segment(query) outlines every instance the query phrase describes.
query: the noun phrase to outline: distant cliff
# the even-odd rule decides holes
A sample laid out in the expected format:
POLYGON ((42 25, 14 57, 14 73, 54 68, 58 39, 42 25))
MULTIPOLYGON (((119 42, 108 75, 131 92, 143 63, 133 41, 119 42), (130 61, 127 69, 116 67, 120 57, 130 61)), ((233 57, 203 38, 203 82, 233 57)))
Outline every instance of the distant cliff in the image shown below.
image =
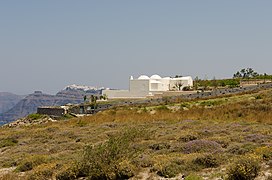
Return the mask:
POLYGON ((17 104, 20 100, 24 98, 24 96, 17 95, 12 93, 4 92, 0 92, 0 114, 7 111, 17 104))
POLYGON ((84 99, 84 96, 96 95, 100 95, 102 91, 102 88, 98 88, 100 89, 84 86, 80 86, 72 85, 73 86, 68 86, 66 87, 55 95, 51 95, 45 94, 39 91, 37 91, 34 93, 27 96, 23 99, 18 102, 17 104, 7 111, 1 114, 0 115, 0 125, 8 123, 32 113, 34 113, 37 111, 37 107, 43 106, 64 105, 70 103, 75 104, 82 103, 84 99), (81 88, 84 87, 86 88, 81 88))

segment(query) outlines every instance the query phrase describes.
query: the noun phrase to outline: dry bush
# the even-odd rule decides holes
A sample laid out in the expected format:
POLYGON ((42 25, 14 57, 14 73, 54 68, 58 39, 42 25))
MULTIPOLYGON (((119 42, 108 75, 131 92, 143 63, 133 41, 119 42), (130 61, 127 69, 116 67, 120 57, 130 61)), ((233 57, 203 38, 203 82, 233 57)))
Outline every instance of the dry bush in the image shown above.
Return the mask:
POLYGON ((86 146, 83 152, 82 157, 77 163, 77 165, 73 167, 69 170, 61 173, 57 175, 57 179, 63 179, 77 177, 88 177, 92 179, 126 179, 130 177, 134 176, 136 168, 130 161, 135 154, 138 150, 132 147, 134 140, 142 137, 140 130, 132 129, 118 135, 111 136, 108 141, 102 144, 95 146, 86 146))
POLYGON ((17 168, 15 169, 20 172, 25 172, 31 170, 35 167, 40 165, 49 161, 49 157, 42 155, 33 155, 35 156, 30 156, 26 158, 18 164, 17 168))
POLYGON ((181 173, 184 168, 183 166, 178 164, 174 162, 169 162, 171 163, 165 164, 157 171, 157 174, 162 177, 168 178, 172 178, 176 176, 181 173))
POLYGON ((0 148, 11 146, 15 146, 18 142, 18 140, 14 137, 10 137, 8 138, 0 139, 0 148))
POLYGON ((0 176, 0 179, 3 180, 25 180, 25 177, 23 177, 17 174, 11 172, 0 176))

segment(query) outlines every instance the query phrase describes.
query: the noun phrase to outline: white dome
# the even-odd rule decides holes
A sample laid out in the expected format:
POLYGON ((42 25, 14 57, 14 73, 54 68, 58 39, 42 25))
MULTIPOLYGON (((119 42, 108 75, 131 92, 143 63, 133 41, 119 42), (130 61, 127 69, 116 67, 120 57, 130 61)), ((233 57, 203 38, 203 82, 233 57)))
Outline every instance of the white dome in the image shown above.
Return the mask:
POLYGON ((158 75, 153 75, 149 78, 152 79, 156 80, 159 79, 163 79, 158 75))
POLYGON ((145 75, 142 75, 137 79, 142 80, 149 80, 150 78, 149 77, 145 75))

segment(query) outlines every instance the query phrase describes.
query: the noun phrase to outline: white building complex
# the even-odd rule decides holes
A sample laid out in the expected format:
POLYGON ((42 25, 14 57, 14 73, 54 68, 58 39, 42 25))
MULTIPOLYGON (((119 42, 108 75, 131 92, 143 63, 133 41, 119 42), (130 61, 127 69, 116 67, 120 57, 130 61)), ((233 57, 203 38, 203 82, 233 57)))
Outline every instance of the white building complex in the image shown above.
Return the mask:
POLYGON ((129 90, 110 90, 108 89, 103 91, 102 93, 106 95, 109 99, 116 98, 144 98, 148 96, 153 96, 156 94, 162 93, 168 91, 182 91, 184 87, 192 87, 193 85, 193 81, 192 77, 189 76, 185 77, 176 77, 178 78, 165 77, 163 78, 158 75, 153 75, 149 77, 145 75, 141 75, 139 78, 135 79, 131 76, 129 83, 129 90))

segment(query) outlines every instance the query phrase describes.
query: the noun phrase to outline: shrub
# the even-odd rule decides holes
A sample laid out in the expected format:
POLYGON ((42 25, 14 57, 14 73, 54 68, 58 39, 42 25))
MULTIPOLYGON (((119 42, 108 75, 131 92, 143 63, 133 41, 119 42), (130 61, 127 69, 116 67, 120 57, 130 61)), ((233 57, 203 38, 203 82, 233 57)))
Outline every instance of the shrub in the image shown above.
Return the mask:
MULTIPOLYGON (((106 142, 97 146, 85 146, 82 157, 77 164, 77 167, 73 169, 78 172, 74 173, 76 177, 89 177, 92 179, 111 179, 132 177, 135 171, 135 167, 130 163, 129 159, 133 157, 137 151, 132 145, 135 139, 138 138, 141 133, 137 130, 130 130, 116 136, 113 136, 106 142)), ((70 175, 64 174, 63 175, 59 175, 59 179, 63 179, 70 175)))
POLYGON ((255 98, 255 99, 259 100, 257 99, 262 99, 262 96, 261 95, 257 95, 255 98))
POLYGON ((32 120, 35 120, 40 119, 44 117, 44 115, 38 114, 30 114, 26 117, 32 120))
POLYGON ((267 138, 267 136, 260 134, 250 134, 246 136, 245 139, 247 141, 248 141, 256 143, 261 143, 265 142, 265 141, 267 138))
POLYGON ((17 171, 22 172, 28 171, 33 169, 35 167, 39 165, 47 162, 48 160, 45 156, 35 155, 37 156, 32 156, 28 158, 27 158, 20 163, 19 164, 17 168, 16 169, 17 171))
POLYGON ((70 168, 69 168, 62 170, 63 171, 57 173, 56 176, 56 180, 69 180, 76 179, 78 175, 78 170, 73 168, 76 168, 74 167, 70 168))
POLYGON ((52 179, 53 173, 52 169, 51 169, 47 167, 47 168, 40 170, 36 171, 28 176, 28 180, 37 180, 37 179, 41 180, 45 180, 52 179))
POLYGON ((76 126, 81 127, 85 127, 87 124, 87 122, 83 120, 79 119, 76 124, 76 126))
POLYGON ((244 144, 242 145, 236 144, 229 146, 227 150, 227 152, 232 154, 241 155, 251 152, 254 150, 255 146, 251 144, 244 144))
POLYGON ((155 109, 162 111, 170 110, 169 109, 166 105, 162 105, 160 106, 159 106, 155 109))
POLYGON ((70 114, 64 114, 63 117, 65 119, 70 119, 76 117, 70 114))
POLYGON ((122 161, 118 166, 118 170, 116 175, 116 179, 128 179, 134 176, 134 174, 136 170, 135 166, 132 165, 129 161, 125 160, 126 161, 122 161))
POLYGON ((70 180, 77 179, 75 178, 79 175, 75 173, 78 173, 78 171, 72 168, 71 169, 67 169, 56 174, 56 180, 70 180))
POLYGON ((11 146, 13 146, 17 144, 18 142, 18 140, 17 139, 13 137, 11 137, 4 139, 0 139, 0 148, 11 146))
POLYGON ((148 167, 152 167, 154 163, 154 161, 150 156, 145 154, 141 154, 141 155, 138 156, 140 157, 135 158, 132 163, 137 165, 138 166, 145 168, 148 167))
POLYGON ((158 144, 153 144, 149 146, 150 149, 155 150, 169 149, 170 147, 170 145, 166 143, 156 143, 158 144))
POLYGON ((181 171, 181 166, 177 164, 172 162, 172 163, 167 164, 163 166, 162 167, 157 173, 159 176, 167 178, 172 178, 178 175, 181 171))
POLYGON ((221 145, 214 141, 204 140, 192 140, 194 141, 187 142, 182 148, 184 153, 188 154, 192 153, 209 152, 214 152, 221 151, 221 145))
POLYGON ((227 171, 227 175, 228 175, 227 179, 230 180, 252 180, 256 178, 254 177, 257 177, 260 170, 260 166, 257 160, 251 157, 247 158, 243 158, 239 159, 232 164, 230 166, 227 171))
POLYGON ((197 140, 197 137, 193 135, 186 135, 184 136, 179 138, 179 141, 184 142, 189 142, 190 141, 197 140))
POLYGON ((272 160, 272 147, 264 146, 266 147, 261 147, 257 148, 255 152, 256 154, 261 156, 265 161, 269 161, 272 160))
POLYGON ((214 168, 219 166, 219 162, 215 155, 209 154, 208 154, 201 156, 196 158, 196 159, 193 160, 193 163, 202 167, 207 168, 214 168))
POLYGON ((190 175, 186 177, 185 176, 185 180, 203 180, 203 178, 199 176, 195 175, 190 175))
POLYGON ((188 103, 181 103, 180 107, 183 109, 184 108, 189 108, 190 106, 190 104, 188 103))

